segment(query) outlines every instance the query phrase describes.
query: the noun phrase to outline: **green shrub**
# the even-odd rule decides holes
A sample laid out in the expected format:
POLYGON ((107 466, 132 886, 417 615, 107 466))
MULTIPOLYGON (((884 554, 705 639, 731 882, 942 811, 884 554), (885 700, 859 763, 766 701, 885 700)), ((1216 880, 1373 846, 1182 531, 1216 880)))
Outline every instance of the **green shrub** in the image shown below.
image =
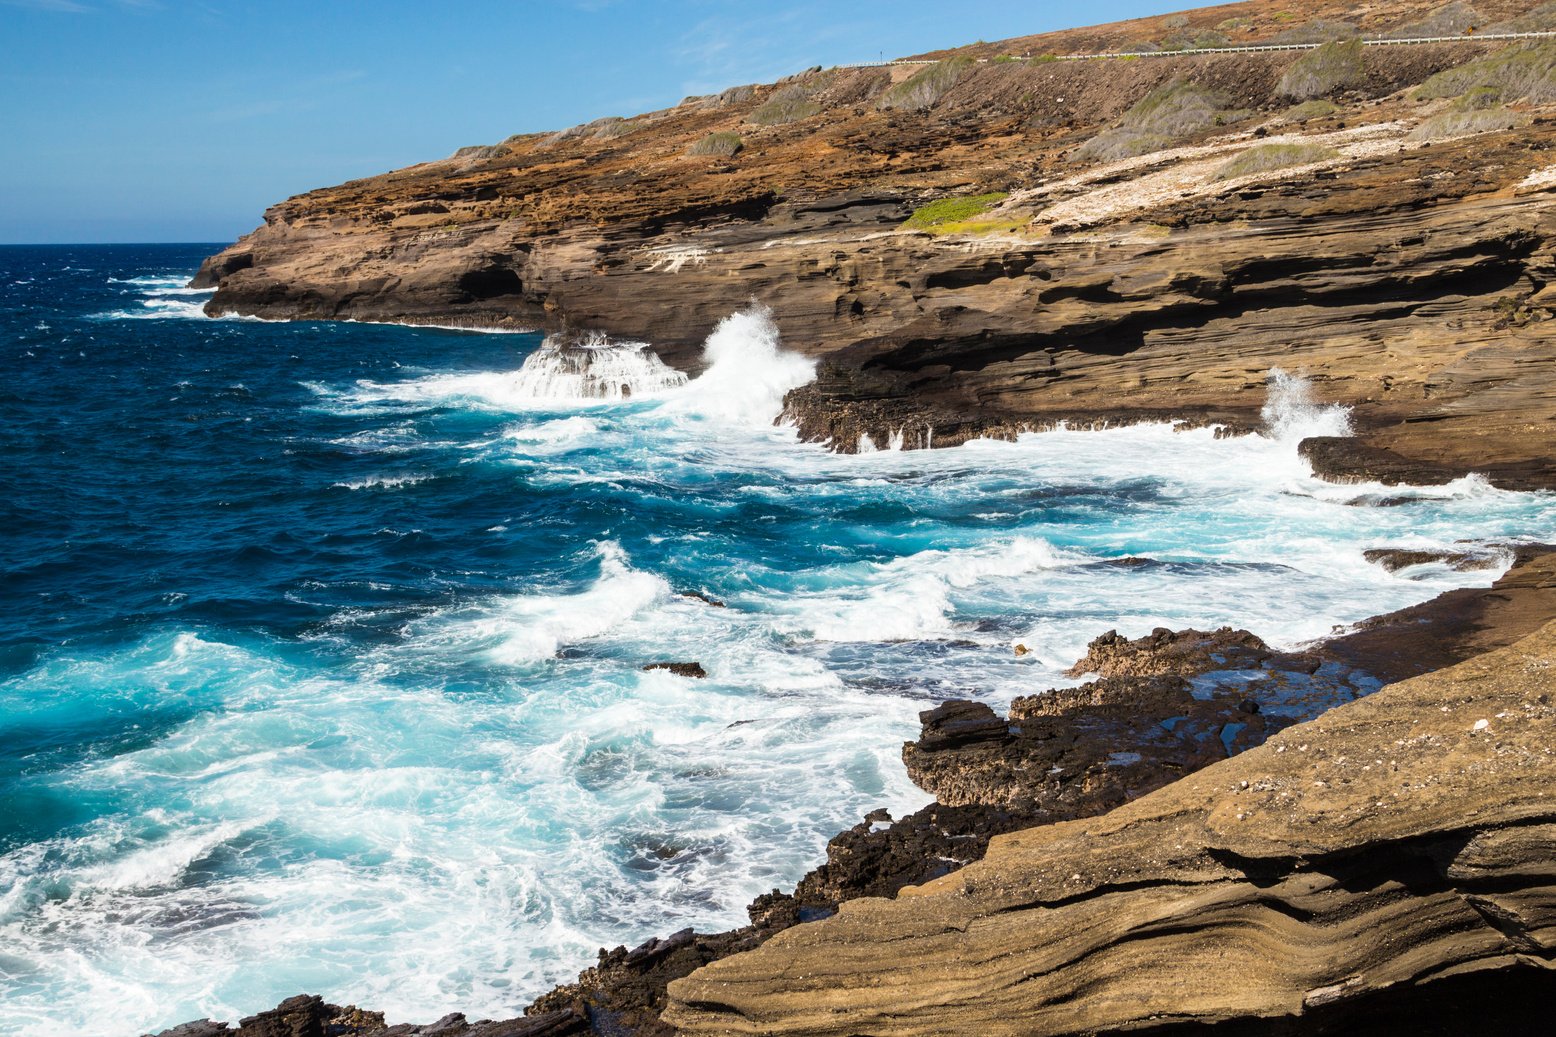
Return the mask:
POLYGON ((1214 27, 1217 31, 1224 32, 1231 32, 1247 28, 1251 25, 1250 19, 1246 17, 1237 16, 1227 18, 1220 22, 1214 27))
POLYGON ((902 226, 907 228, 928 230, 949 224, 964 222, 987 211, 1009 196, 1004 192, 995 192, 980 195, 944 198, 929 203, 917 209, 902 226))
POLYGON ((1328 94, 1363 83, 1365 76, 1365 64, 1362 42, 1358 39, 1328 43, 1303 55, 1283 75, 1277 87, 1278 94, 1301 100, 1328 94))
POLYGON ((1474 110, 1450 110, 1427 119, 1410 134, 1408 139, 1415 141, 1439 140, 1513 128, 1522 121, 1518 115, 1505 107, 1499 106, 1493 108, 1474 110))
POLYGON ((1177 80, 1152 92, 1125 113, 1119 125, 1098 135, 1078 150, 1076 158, 1113 161, 1149 153, 1170 146, 1175 140, 1211 126, 1233 121, 1247 113, 1227 111, 1228 100, 1223 94, 1189 81, 1177 80))
POLYGON ((1301 103, 1289 109, 1282 117, 1285 121, 1295 123, 1302 123, 1331 116, 1340 110, 1338 106, 1332 102, 1325 99, 1313 99, 1301 103))
POLYGON ((1556 98, 1556 42, 1542 41, 1537 43, 1516 45, 1436 74, 1425 81, 1413 95, 1420 100, 1463 96, 1477 89, 1495 90, 1499 98, 1511 101, 1523 99, 1535 103, 1546 103, 1556 98))
POLYGON ((747 117, 747 121, 756 125, 769 126, 783 125, 811 117, 822 112, 822 106, 813 100, 814 90, 798 84, 794 84, 779 89, 764 103, 752 111, 747 117))
POLYGON ((1329 19, 1316 19, 1301 26, 1286 30, 1272 37, 1271 42, 1279 44, 1315 44, 1348 40, 1359 37, 1361 33, 1357 26, 1348 22, 1329 19))
POLYGON ((1214 177, 1219 180, 1230 180, 1274 170, 1313 164, 1339 157, 1339 152, 1331 148, 1311 143, 1272 143, 1255 146, 1243 152, 1220 167, 1214 177))
POLYGON ((1050 63, 1060 61, 1058 55, 1051 53, 1043 53, 1031 59, 1033 63, 1050 63))
POLYGON ((738 133, 726 131, 710 133, 687 149, 689 155, 704 156, 733 157, 743 148, 743 141, 738 133))
POLYGON ((1430 141, 1509 129, 1523 122, 1522 118, 1500 103, 1501 93, 1494 88, 1485 86, 1472 89, 1459 99, 1447 110, 1425 120, 1408 137, 1414 141, 1430 141))
POLYGON ((973 59, 965 56, 957 56, 923 68, 909 78, 885 91, 878 102, 878 107, 885 110, 898 109, 918 111, 929 108, 941 99, 955 84, 965 71, 973 65, 973 59))

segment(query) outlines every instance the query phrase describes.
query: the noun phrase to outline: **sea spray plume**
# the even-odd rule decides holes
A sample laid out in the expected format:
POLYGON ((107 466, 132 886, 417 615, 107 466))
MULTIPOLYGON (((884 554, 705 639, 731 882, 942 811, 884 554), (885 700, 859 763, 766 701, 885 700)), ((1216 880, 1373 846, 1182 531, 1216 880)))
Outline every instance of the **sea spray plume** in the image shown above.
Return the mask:
POLYGON ((768 306, 753 302, 748 308, 722 319, 709 336, 704 346, 705 372, 689 384, 682 401, 688 411, 708 418, 739 424, 769 425, 779 416, 785 394, 815 378, 815 360, 782 348, 779 330, 768 306))
POLYGON ((514 383, 516 395, 532 399, 618 400, 659 394, 686 384, 687 376, 663 363, 646 343, 612 341, 603 334, 593 333, 583 336, 564 333, 548 337, 539 348, 527 358, 514 383))
POLYGON ((1294 444, 1303 439, 1318 436, 1348 436, 1352 434, 1348 408, 1342 405, 1319 404, 1313 401, 1310 381, 1299 375, 1293 375, 1279 368, 1272 368, 1267 375, 1268 390, 1266 402, 1261 412, 1267 438, 1294 444))

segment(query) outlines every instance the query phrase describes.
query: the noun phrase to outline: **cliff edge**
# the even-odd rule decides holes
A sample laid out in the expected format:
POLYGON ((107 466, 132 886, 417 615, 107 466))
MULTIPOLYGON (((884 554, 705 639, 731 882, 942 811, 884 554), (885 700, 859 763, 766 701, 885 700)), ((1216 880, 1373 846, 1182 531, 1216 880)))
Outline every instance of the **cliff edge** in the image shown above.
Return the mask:
POLYGON ((1556 754, 1551 675, 1556 659, 1556 623, 1511 646, 1399 684, 1334 710, 1102 817, 1050 825, 995 838, 982 862, 889 899, 851 900, 836 917, 782 932, 755 951, 725 959, 672 984, 665 1021, 686 1034, 1074 1034, 1235 1023, 1236 1033, 1388 1028, 1407 1010, 1430 1032, 1471 1032, 1493 1020, 1534 1023, 1556 987, 1556 754), (1469 977, 1479 977, 1475 999, 1456 997, 1469 977))

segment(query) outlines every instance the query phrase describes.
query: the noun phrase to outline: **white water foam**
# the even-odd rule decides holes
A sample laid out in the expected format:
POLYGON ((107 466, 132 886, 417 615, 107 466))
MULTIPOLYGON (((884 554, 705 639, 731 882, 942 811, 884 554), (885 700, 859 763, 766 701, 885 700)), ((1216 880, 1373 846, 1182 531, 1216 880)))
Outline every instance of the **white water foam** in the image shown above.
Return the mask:
POLYGON ((1295 444, 1305 438, 1321 436, 1342 437, 1352 435, 1348 408, 1339 404, 1327 405, 1314 402, 1312 385, 1309 379, 1272 367, 1267 378, 1268 389, 1267 400, 1261 414, 1267 435, 1283 443, 1295 444))
POLYGON ((597 400, 610 401, 657 396, 686 384, 687 376, 663 363, 646 343, 612 341, 604 335, 596 333, 576 341, 553 335, 527 358, 515 381, 514 392, 518 397, 536 400, 597 400))
POLYGON ((676 410, 731 424, 770 426, 781 412, 784 394, 813 380, 816 366, 815 360, 783 348, 780 333, 769 307, 754 303, 746 309, 722 319, 707 339, 704 348, 705 369, 672 404, 676 410))

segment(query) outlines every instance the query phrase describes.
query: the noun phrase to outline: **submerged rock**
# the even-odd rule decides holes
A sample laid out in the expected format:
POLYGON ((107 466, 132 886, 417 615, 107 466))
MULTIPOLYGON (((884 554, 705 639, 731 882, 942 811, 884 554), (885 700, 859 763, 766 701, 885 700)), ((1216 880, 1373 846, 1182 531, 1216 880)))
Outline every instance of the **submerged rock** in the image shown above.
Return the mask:
POLYGON ((688 662, 660 662, 648 664, 641 668, 645 671, 665 670, 677 676, 699 679, 707 678, 707 672, 699 662, 690 661, 688 662))

